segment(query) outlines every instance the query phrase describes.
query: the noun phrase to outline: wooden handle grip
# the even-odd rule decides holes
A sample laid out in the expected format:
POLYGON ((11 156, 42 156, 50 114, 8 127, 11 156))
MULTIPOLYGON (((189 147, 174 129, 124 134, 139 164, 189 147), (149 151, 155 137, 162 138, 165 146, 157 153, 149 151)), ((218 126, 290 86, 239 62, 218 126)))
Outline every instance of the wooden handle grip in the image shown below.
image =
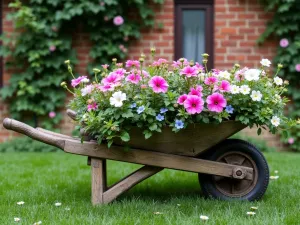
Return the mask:
POLYGON ((75 121, 77 120, 76 117, 77 113, 76 115, 76 112, 70 109, 67 109, 67 115, 72 119, 75 121))
POLYGON ((47 134, 19 121, 8 118, 5 118, 3 122, 3 125, 6 129, 15 131, 19 133, 21 133, 31 138, 59 148, 63 150, 64 149, 65 141, 52 135, 47 134))

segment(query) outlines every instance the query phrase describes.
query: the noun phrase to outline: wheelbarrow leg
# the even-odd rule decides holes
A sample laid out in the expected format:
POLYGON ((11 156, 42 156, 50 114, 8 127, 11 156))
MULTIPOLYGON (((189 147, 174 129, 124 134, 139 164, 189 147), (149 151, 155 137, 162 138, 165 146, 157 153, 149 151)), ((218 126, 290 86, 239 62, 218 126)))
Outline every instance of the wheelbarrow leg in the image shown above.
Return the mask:
POLYGON ((106 181, 106 160, 104 159, 95 158, 91 158, 91 164, 92 188, 92 198, 91 196, 92 203, 93 205, 102 204, 104 203, 103 199, 103 195, 106 190, 107 186, 106 181))

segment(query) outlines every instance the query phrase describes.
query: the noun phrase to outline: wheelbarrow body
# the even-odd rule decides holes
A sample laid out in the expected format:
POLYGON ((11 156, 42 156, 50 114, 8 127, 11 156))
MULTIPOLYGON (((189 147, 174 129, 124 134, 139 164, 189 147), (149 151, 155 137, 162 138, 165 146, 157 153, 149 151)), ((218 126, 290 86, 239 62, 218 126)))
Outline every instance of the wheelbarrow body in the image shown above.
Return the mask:
MULTIPOLYGON (((116 144, 108 148, 106 144, 97 144, 96 141, 92 140, 82 142, 80 139, 56 133, 40 128, 34 128, 15 120, 6 118, 3 122, 4 127, 26 135, 34 139, 57 147, 68 153, 82 155, 88 157, 88 163, 91 167, 92 177, 92 202, 94 205, 98 204, 109 203, 126 191, 140 182, 166 168, 199 173, 199 182, 210 184, 222 181, 219 192, 220 199, 224 199, 233 197, 250 200, 257 200, 257 196, 251 197, 247 191, 258 183, 258 170, 255 163, 251 165, 251 159, 236 157, 236 154, 230 155, 223 158, 207 159, 208 156, 216 155, 216 146, 222 146, 223 141, 232 135, 244 128, 245 126, 237 122, 231 121, 225 122, 218 125, 206 124, 196 124, 185 129, 177 133, 172 132, 170 128, 167 127, 163 129, 162 133, 155 134, 150 138, 145 140, 141 131, 137 128, 132 128, 131 139, 129 143, 124 143, 120 140, 115 140, 116 144), (112 186, 108 187, 106 183, 107 176, 106 165, 106 159, 140 164, 145 165, 112 186), (233 192, 231 187, 228 193, 227 180, 236 182, 238 181, 243 183, 233 192), (131 146, 129 151, 124 151, 124 144, 131 146), (211 179, 210 181, 201 181, 204 177, 211 179)), ((264 190, 260 189, 260 192, 265 192, 267 185, 264 185, 264 190)), ((205 193, 208 197, 212 193, 205 193)), ((229 146, 229 149, 235 146, 229 146)), ((215 189, 219 186, 215 185, 215 189)))

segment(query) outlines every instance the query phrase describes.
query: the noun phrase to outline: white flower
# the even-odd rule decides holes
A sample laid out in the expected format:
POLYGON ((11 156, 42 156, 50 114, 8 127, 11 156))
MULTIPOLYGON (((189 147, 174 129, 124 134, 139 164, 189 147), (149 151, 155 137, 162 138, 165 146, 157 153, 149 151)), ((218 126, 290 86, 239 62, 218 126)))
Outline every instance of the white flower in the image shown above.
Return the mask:
POLYGON ((14 221, 17 222, 18 222, 22 219, 15 217, 14 217, 14 221))
POLYGON ((21 202, 17 202, 17 205, 22 205, 26 202, 23 201, 19 201, 21 202))
POLYGON ((117 91, 119 92, 115 92, 110 99, 110 104, 116 107, 121 107, 123 105, 123 101, 126 100, 126 94, 121 92, 122 91, 117 91))
POLYGON ((219 77, 226 78, 224 79, 230 80, 231 78, 231 74, 227 71, 222 71, 219 73, 219 77))
POLYGON ((272 87, 272 83, 268 81, 266 84, 266 86, 271 87, 272 87))
POLYGON ((278 170, 275 170, 274 173, 277 174, 278 172, 278 170))
POLYGON ((256 214, 255 212, 247 212, 247 216, 248 215, 252 216, 256 214))
POLYGON ((206 220, 205 221, 209 219, 209 217, 204 215, 200 215, 200 219, 202 220, 206 220))
POLYGON ((251 96, 249 97, 251 97, 253 101, 261 101, 262 95, 260 91, 255 91, 254 89, 251 93, 251 96))
POLYGON ((87 85, 85 88, 81 89, 81 92, 82 96, 86 96, 86 95, 91 93, 93 91, 94 87, 93 85, 87 85))
POLYGON ((274 83, 277 85, 282 85, 283 84, 283 80, 277 76, 274 78, 274 83))
POLYGON ((81 80, 81 82, 86 83, 88 83, 90 80, 86 78, 85 78, 81 80))
POLYGON ((231 90, 230 90, 232 94, 236 94, 240 93, 240 89, 239 86, 235 85, 231 85, 231 90))
POLYGON ((270 67, 271 63, 271 61, 267 59, 262 59, 260 62, 262 66, 270 67))
POLYGON ((68 207, 65 208, 66 211, 70 211, 70 208, 68 207))
POLYGON ((279 178, 279 176, 270 176, 271 181, 272 180, 275 180, 279 178))
POLYGON ((260 70, 256 69, 250 69, 248 70, 244 73, 245 77, 245 79, 249 81, 254 81, 252 80, 256 81, 259 80, 260 70))
POLYGON ((276 127, 279 126, 280 122, 280 118, 276 116, 273 116, 271 119, 271 121, 272 125, 276 127))
POLYGON ((251 90, 248 85, 242 85, 240 88, 240 93, 244 94, 245 95, 249 94, 251 90))
POLYGON ((250 209, 253 210, 257 210, 259 208, 257 207, 252 206, 250 209))
POLYGON ((153 212, 153 214, 158 215, 164 214, 160 212, 153 212))
POLYGON ((42 224, 42 221, 37 221, 39 222, 36 222, 32 225, 38 225, 42 224))
POLYGON ((181 204, 177 204, 177 206, 181 206, 181 204))
POLYGON ((56 206, 58 207, 62 205, 62 203, 58 202, 56 202, 55 205, 56 206))

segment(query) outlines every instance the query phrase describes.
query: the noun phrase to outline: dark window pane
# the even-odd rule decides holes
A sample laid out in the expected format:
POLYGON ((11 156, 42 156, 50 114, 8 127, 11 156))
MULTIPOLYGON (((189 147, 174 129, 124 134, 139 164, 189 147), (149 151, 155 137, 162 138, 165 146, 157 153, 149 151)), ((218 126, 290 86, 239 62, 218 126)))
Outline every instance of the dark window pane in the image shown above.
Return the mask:
POLYGON ((183 57, 187 58, 189 60, 193 60, 199 62, 201 62, 202 59, 201 54, 205 52, 205 11, 203 10, 196 10, 184 9, 182 12, 182 43, 183 57))

